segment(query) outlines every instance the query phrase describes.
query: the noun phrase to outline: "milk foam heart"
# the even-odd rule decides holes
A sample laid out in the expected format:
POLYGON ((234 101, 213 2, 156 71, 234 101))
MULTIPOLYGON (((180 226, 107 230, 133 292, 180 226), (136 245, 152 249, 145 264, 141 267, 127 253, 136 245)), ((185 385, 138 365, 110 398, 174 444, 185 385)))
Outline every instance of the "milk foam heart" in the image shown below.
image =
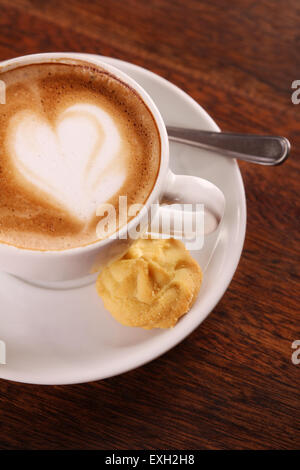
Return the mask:
POLYGON ((125 181, 126 173, 124 162, 120 153, 120 136, 117 128, 112 118, 103 110, 95 105, 85 104, 77 104, 68 108, 59 116, 57 124, 53 129, 46 121, 42 121, 40 117, 31 112, 26 112, 21 116, 16 116, 18 123, 15 129, 15 135, 11 135, 15 158, 14 162, 19 172, 34 185, 39 188, 61 204, 77 217, 84 221, 88 221, 94 215, 98 206, 108 200, 115 194, 125 181))

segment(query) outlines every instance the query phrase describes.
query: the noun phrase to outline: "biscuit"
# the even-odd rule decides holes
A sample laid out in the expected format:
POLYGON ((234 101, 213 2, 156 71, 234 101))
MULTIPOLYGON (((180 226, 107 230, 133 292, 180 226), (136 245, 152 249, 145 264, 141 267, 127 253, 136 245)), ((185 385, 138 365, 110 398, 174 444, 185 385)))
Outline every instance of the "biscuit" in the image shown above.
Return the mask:
POLYGON ((122 258, 105 267, 99 275, 96 286, 98 293, 103 300, 105 308, 122 324, 128 326, 141 327, 146 329, 157 328, 166 328, 173 327, 182 315, 188 312, 197 297, 202 281, 202 272, 198 264, 191 256, 181 241, 173 239, 162 240, 152 239, 140 239, 132 245, 128 252, 122 258))

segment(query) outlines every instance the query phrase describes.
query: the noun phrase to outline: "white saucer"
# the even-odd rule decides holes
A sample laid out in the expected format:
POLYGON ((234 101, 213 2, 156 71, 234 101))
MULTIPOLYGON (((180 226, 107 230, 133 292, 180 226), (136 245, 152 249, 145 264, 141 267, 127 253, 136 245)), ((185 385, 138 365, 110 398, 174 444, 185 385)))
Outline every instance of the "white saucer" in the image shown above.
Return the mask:
MULTIPOLYGON (((246 222, 246 209, 244 188, 240 172, 236 161, 194 148, 177 144, 171 144, 171 167, 176 173, 198 175, 211 181, 221 188, 226 198, 226 209, 225 216, 218 234, 206 238, 204 248, 199 252, 192 253, 204 269, 204 280, 198 299, 190 312, 171 330, 147 331, 120 326, 104 308, 95 290, 94 283, 70 289, 46 289, 29 284, 4 273, 0 273, 0 340, 6 341, 7 365, 0 365, 0 378, 22 382, 42 384, 68 384, 97 380, 120 374, 154 359, 179 343, 201 323, 216 305, 229 285, 239 261, 244 241, 246 222)), ((218 130, 217 125, 198 104, 182 91, 164 79, 140 67, 118 60, 102 57, 103 61, 113 64, 131 76, 147 90, 154 100, 167 124, 195 127, 210 130, 218 130)))

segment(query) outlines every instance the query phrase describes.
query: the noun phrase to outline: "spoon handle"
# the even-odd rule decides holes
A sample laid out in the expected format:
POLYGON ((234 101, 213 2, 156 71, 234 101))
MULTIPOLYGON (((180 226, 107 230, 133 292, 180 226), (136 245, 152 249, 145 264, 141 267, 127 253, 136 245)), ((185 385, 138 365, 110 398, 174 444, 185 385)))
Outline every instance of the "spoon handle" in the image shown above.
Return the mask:
POLYGON ((278 165, 284 162, 288 157, 290 150, 290 141, 284 137, 276 136, 269 136, 245 134, 206 131, 194 129, 190 129, 168 126, 167 130, 170 140, 187 144, 218 152, 225 156, 230 157, 249 162, 265 165, 278 165))

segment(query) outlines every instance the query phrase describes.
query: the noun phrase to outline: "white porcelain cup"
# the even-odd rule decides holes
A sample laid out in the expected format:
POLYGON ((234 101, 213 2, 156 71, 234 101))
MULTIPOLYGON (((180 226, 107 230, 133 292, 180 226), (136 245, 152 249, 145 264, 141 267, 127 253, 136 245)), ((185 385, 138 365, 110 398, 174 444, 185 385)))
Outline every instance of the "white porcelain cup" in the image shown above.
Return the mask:
POLYGON ((22 249, 9 245, 0 242, 0 269, 30 281, 45 282, 67 281, 86 277, 100 270, 102 266, 125 253, 133 241, 131 238, 124 239, 124 235, 139 225, 147 230, 148 214, 153 204, 157 207, 157 211, 166 211, 166 206, 162 207, 157 204, 164 198, 173 201, 178 201, 195 204, 203 204, 206 209, 214 215, 218 225, 224 213, 225 201, 223 193, 213 184, 206 180, 197 177, 181 175, 175 175, 169 168, 169 145, 167 131, 160 113, 151 98, 142 87, 131 78, 113 66, 104 63, 96 57, 86 57, 81 54, 71 53, 45 53, 24 56, 5 61, 0 64, 0 72, 25 65, 55 61, 61 62, 80 59, 106 70, 128 85, 136 91, 150 110, 157 124, 161 141, 161 151, 159 172, 152 191, 145 204, 145 210, 129 221, 127 225, 122 227, 115 237, 104 239, 90 245, 58 251, 42 251, 22 249))

